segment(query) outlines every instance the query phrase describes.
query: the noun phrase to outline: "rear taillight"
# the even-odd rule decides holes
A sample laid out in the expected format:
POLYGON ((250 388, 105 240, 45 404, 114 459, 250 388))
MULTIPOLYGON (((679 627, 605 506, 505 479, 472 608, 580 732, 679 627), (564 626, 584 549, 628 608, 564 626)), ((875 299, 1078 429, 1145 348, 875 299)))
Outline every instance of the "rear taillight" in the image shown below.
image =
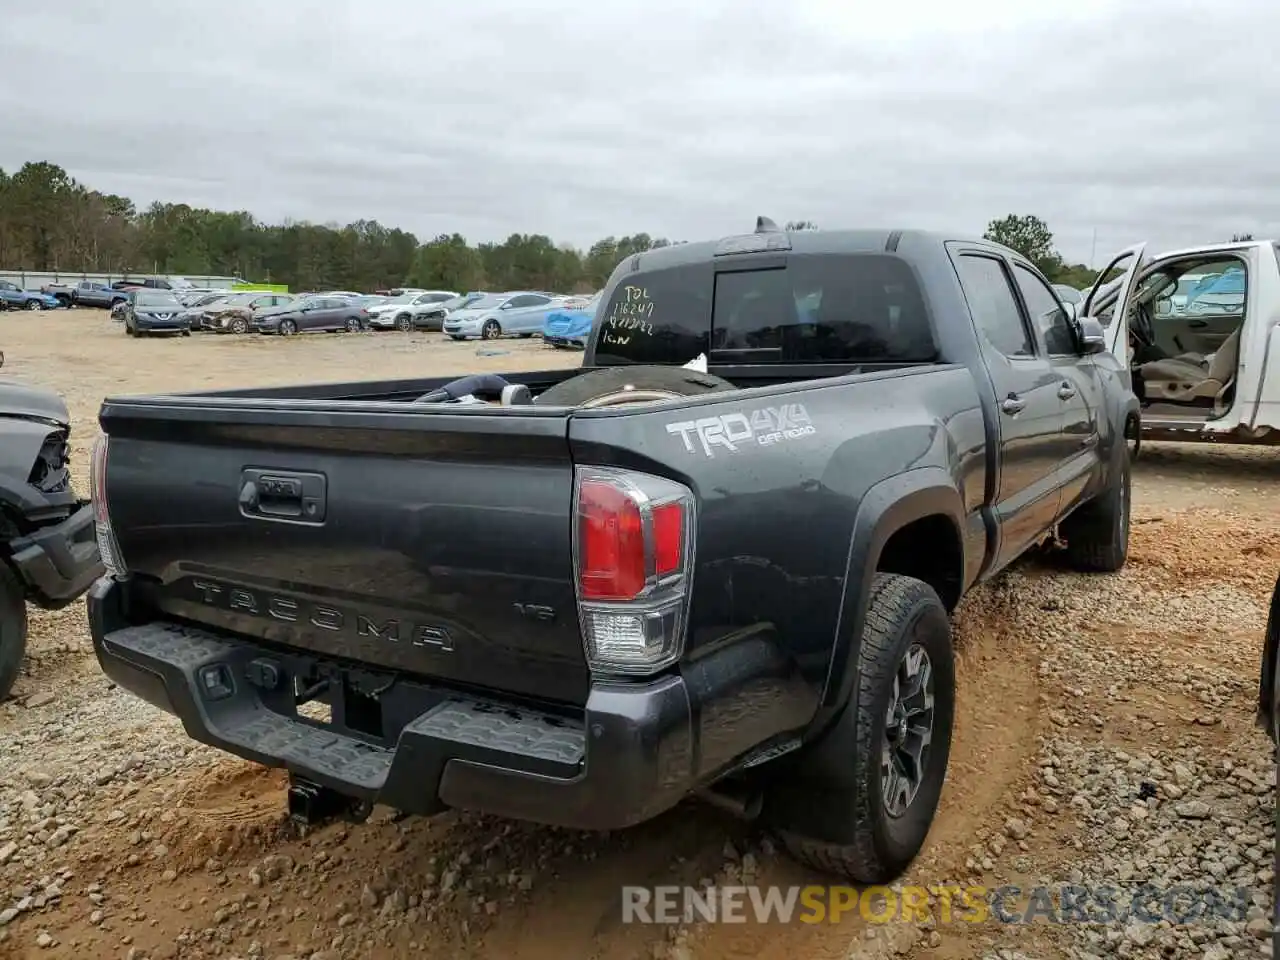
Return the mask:
POLYGON ((128 572, 111 525, 107 496, 107 469, 109 454, 109 443, 107 435, 101 435, 93 448, 91 463, 91 493, 94 515, 96 537, 102 561, 108 575, 122 580, 128 572))
POLYGON ((690 488, 665 478, 610 468, 579 467, 575 487, 575 565, 580 615, 589 666, 596 675, 647 675, 668 666, 682 655, 691 582, 695 501, 690 488))

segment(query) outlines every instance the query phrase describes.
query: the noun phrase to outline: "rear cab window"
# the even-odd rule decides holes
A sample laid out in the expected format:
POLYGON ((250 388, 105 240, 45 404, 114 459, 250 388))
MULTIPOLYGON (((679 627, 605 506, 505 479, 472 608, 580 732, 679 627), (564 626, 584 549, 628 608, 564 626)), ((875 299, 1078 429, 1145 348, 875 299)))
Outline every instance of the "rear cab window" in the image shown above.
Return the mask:
POLYGON ((914 271, 898 256, 881 253, 791 255, 761 268, 749 262, 696 264, 633 274, 615 288, 604 311, 596 347, 596 363, 684 364, 705 352, 710 363, 741 365, 773 364, 910 363, 933 361, 937 351, 925 299, 914 271))

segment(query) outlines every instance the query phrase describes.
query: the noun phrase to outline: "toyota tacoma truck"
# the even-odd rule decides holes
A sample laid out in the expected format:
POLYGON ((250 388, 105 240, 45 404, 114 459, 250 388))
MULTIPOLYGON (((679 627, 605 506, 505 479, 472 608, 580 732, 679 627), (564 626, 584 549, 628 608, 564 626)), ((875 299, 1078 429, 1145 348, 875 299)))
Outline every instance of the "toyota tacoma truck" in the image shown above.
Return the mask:
POLYGON ((898 876, 924 843, 946 775, 955 687, 949 616, 965 592, 1038 544, 1056 548, 1081 570, 1116 571, 1127 559, 1130 478, 1126 435, 1137 429, 1138 402, 1098 323, 1072 320, 1043 276, 1019 254, 988 242, 910 231, 784 232, 762 217, 753 233, 631 255, 612 273, 580 368, 516 375, 330 384, 104 399, 92 479, 98 537, 109 574, 91 588, 87 604, 98 661, 116 683, 179 717, 192 738, 290 773, 289 809, 296 818, 363 817, 375 803, 420 815, 455 807, 574 828, 608 829, 636 825, 696 793, 775 829, 800 860, 866 882, 898 876))
POLYGON ((64 608, 77 599, 105 572, 98 553, 91 504, 77 497, 68 471, 70 419, 65 402, 54 392, 0 378, 0 700, 8 696, 19 671, 26 647, 28 601, 47 610, 64 608))

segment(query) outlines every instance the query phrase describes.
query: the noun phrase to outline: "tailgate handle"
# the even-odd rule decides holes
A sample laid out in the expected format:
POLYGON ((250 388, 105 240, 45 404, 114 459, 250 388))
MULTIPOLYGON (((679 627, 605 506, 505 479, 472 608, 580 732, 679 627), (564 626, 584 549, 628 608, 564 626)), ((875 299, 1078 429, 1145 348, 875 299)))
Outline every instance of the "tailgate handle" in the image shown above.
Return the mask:
POLYGON ((239 498, 240 511, 245 517, 308 523, 323 523, 326 514, 327 482, 322 474, 258 469, 244 469, 241 479, 239 498))

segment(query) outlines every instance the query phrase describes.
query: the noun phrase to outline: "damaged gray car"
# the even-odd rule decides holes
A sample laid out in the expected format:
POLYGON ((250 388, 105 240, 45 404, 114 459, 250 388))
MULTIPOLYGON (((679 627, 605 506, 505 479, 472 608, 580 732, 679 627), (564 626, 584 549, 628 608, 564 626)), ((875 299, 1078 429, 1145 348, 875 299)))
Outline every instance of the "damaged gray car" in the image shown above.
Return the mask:
MULTIPOLYGON (((7 697, 18 674, 26 648, 28 602, 49 611, 59 609, 79 598, 104 571, 95 536, 92 504, 76 495, 69 471, 70 414, 59 394, 0 376, 0 699, 7 697)), ((0 368, 5 357, 0 351, 0 368)))

